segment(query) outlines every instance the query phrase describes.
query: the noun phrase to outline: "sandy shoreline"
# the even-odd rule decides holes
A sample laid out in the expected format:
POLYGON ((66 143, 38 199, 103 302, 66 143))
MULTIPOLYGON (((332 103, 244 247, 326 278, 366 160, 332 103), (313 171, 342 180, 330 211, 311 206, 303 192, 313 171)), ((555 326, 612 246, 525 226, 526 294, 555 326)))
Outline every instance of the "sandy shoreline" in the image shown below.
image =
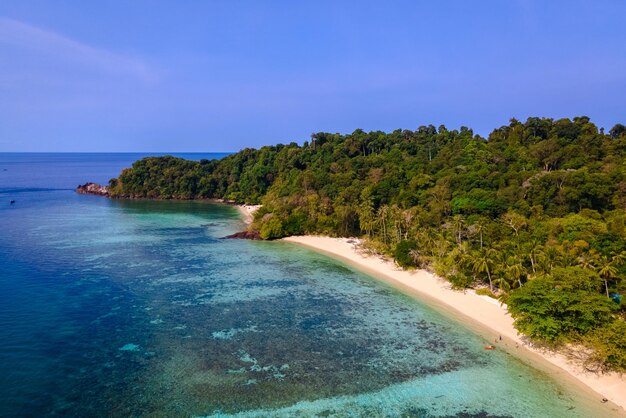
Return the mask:
MULTIPOLYGON (((621 415, 626 416, 626 377, 615 374, 598 374, 587 372, 579 365, 574 364, 563 355, 547 352, 530 347, 522 340, 513 326, 513 320, 506 310, 506 306, 501 306, 499 302, 489 297, 476 295, 473 291, 464 292, 451 290, 448 282, 424 270, 410 271, 401 270, 394 263, 371 256, 365 256, 356 251, 354 242, 344 238, 336 238, 312 236, 294 236, 283 240, 302 245, 341 259, 418 297, 427 299, 439 308, 463 320, 468 319, 476 325, 475 329, 486 338, 490 335, 489 342, 528 362, 561 381, 567 380, 582 390, 581 383, 595 393, 586 390, 586 397, 589 402, 600 402, 603 397, 615 404, 606 404, 621 415), (500 335, 504 340, 499 340, 500 335)), ((249 214, 240 209, 245 214, 249 214)))
POLYGON ((260 205, 243 205, 237 204, 239 205, 235 205, 235 206, 240 212, 243 215, 244 219, 243 218, 244 223, 248 225, 251 224, 254 218, 254 213, 262 206, 260 205))

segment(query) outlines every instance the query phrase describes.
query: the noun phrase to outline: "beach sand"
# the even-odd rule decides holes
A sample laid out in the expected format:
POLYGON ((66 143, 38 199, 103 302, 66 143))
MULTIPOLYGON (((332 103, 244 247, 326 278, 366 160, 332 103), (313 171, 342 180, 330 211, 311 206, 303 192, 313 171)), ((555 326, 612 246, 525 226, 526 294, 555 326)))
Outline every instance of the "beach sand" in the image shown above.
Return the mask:
POLYGON ((392 262, 384 260, 379 257, 364 255, 357 251, 356 239, 322 237, 318 236, 295 236, 286 238, 285 241, 302 245, 342 260, 363 271, 425 301, 436 308, 461 321, 486 339, 486 344, 493 344, 499 349, 503 349, 535 367, 549 374, 560 382, 567 382, 568 386, 576 389, 577 394, 584 398, 585 402, 598 403, 604 398, 608 399, 607 412, 626 417, 626 377, 616 374, 598 374, 585 371, 581 365, 569 360, 564 355, 531 347, 517 332, 513 325, 513 321, 505 306, 490 297, 477 295, 472 289, 465 292, 452 290, 448 282, 424 270, 405 271, 399 268, 392 262))
POLYGON ((243 215, 244 219, 243 218, 244 223, 248 225, 252 223, 254 217, 254 213, 262 206, 260 205, 235 205, 235 206, 240 212, 243 215))

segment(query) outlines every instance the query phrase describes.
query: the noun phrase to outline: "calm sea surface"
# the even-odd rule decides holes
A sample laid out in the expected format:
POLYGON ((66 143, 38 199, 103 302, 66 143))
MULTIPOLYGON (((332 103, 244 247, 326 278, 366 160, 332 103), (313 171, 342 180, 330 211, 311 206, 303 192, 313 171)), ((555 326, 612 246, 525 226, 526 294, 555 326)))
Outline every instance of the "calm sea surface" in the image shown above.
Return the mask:
MULTIPOLYGON (((0 154, 0 416, 202 416, 206 415, 279 416, 557 417, 598 416, 557 382, 504 353, 483 351, 484 340, 461 325, 387 286, 332 259, 286 243, 218 239, 243 227, 237 211, 230 207, 197 202, 119 201, 73 193, 75 185, 89 181, 105 183, 144 154, 0 154)), ((219 158, 225 154, 186 154, 186 159, 219 158)))

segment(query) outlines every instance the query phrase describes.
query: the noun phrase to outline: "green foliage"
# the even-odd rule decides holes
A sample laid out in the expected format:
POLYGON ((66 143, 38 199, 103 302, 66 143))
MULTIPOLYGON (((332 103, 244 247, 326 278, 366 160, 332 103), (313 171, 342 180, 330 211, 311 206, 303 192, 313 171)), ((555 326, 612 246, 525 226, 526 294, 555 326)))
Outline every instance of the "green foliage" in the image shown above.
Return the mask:
POLYGON ((393 254, 397 264, 404 268, 416 266, 416 260, 414 254, 417 249, 417 245, 416 241, 412 240, 401 240, 396 246, 396 248, 393 254))
POLYGON ((477 288, 475 292, 477 295, 488 296, 492 298, 497 299, 496 295, 488 288, 477 288))
POLYGON ((451 203, 452 207, 452 212, 455 214, 463 214, 467 215, 476 214, 481 214, 491 216, 496 216, 503 212, 506 207, 503 201, 495 196, 495 193, 480 189, 473 189, 464 196, 454 198, 451 203))
POLYGON ((618 123, 605 135, 585 116, 569 119, 529 118, 524 122, 512 119, 509 124, 493 130, 486 141, 465 127, 452 131, 443 126, 421 126, 416 131, 368 132, 359 129, 348 135, 317 133, 301 146, 295 143, 243 150, 220 160, 188 161, 172 157, 147 158, 134 163, 109 184, 112 197, 179 199, 216 198, 263 205, 252 226, 267 240, 289 235, 318 233, 335 236, 366 236, 371 247, 382 253, 394 255, 399 266, 430 268, 459 288, 486 284, 497 297, 507 299, 519 329, 528 335, 551 343, 587 338, 604 363, 622 367, 612 354, 621 343, 613 330, 623 326, 623 318, 610 314, 617 304, 607 304, 610 292, 626 293, 626 127, 618 123), (594 330, 598 327, 614 337, 604 339, 594 330))
POLYGON ((448 281, 449 281, 454 289, 463 289, 470 288, 474 282, 473 278, 461 272, 447 276, 448 281))
POLYGON ((561 342, 575 340, 580 336, 585 335, 598 327, 608 325, 612 320, 612 313, 615 308, 612 302, 598 293, 600 281, 596 274, 591 271, 578 267, 556 268, 554 276, 531 281, 510 295, 507 300, 509 311, 514 319, 516 327, 526 335, 553 344, 561 342))
POLYGON ((284 236, 282 223, 279 218, 275 216, 271 216, 268 221, 263 224, 260 230, 260 234, 261 238, 269 240, 274 239, 282 238, 284 236))
POLYGON ((571 214, 563 218, 557 218, 553 220, 553 226, 560 241, 569 240, 567 241, 583 240, 590 241, 597 235, 607 232, 606 225, 604 222, 582 216, 579 214, 571 214))
POLYGON ((613 321, 607 325, 597 329, 587 335, 585 339, 586 344, 594 349, 590 362, 598 365, 602 371, 611 370, 616 370, 622 372, 626 372, 626 323, 623 321, 613 321))

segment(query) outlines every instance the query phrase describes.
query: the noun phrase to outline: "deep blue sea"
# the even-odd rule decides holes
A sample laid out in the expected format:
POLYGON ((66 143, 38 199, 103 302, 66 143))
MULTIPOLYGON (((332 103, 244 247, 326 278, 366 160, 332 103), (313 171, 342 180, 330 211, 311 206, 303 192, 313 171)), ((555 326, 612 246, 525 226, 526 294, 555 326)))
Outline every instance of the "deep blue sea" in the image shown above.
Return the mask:
MULTIPOLYGON (((459 322, 338 261, 288 243, 218 239, 243 228, 239 213, 232 207, 202 202, 125 201, 75 194, 76 185, 90 181, 105 183, 145 154, 0 154, 0 416, 166 416, 405 416, 430 417, 553 417, 608 416, 607 410, 592 408, 581 395, 502 351, 483 351, 484 340, 459 322)), ((225 154, 185 154, 189 159, 220 158, 225 154)))

